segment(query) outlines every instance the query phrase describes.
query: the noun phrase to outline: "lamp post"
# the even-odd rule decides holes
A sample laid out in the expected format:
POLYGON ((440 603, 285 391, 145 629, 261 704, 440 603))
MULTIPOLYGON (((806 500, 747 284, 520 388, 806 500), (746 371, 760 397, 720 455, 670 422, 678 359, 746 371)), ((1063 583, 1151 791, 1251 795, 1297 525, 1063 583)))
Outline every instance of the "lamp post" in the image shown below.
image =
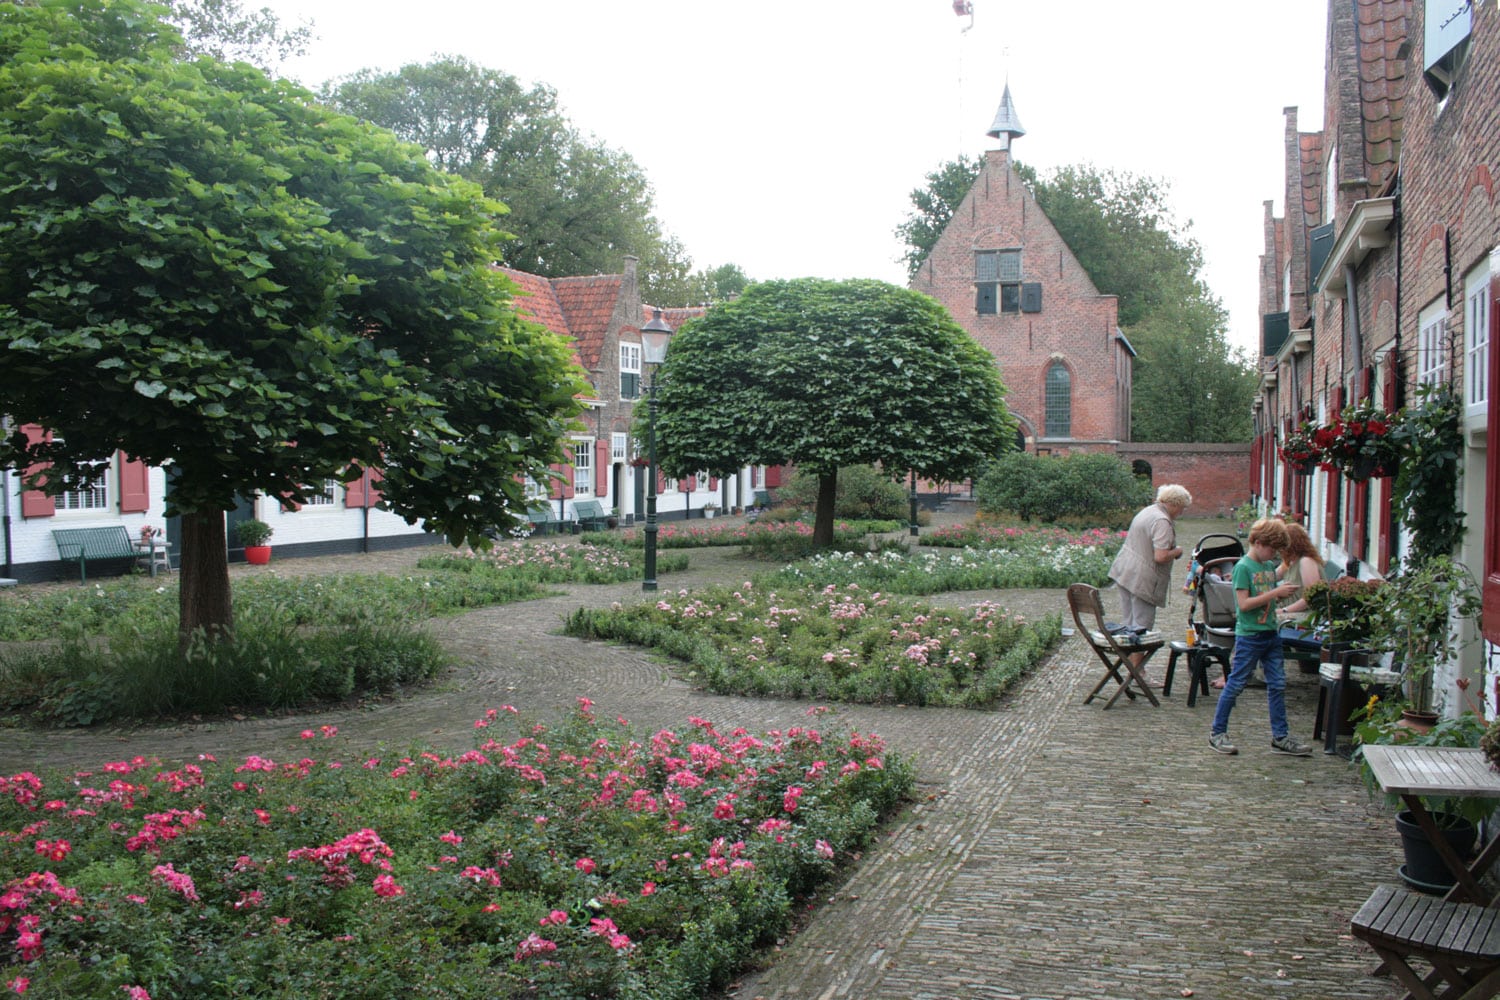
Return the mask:
POLYGON ((918 496, 915 469, 910 471, 910 521, 909 528, 911 536, 915 537, 919 535, 918 514, 918 496))
POLYGON ((641 330, 643 364, 652 365, 651 380, 647 387, 648 415, 648 478, 646 502, 645 553, 643 591, 652 592, 657 590, 656 570, 657 526, 657 495, 656 491, 657 469, 655 427, 656 405, 656 369, 664 360, 673 330, 663 321, 660 309, 655 309, 653 318, 641 330))

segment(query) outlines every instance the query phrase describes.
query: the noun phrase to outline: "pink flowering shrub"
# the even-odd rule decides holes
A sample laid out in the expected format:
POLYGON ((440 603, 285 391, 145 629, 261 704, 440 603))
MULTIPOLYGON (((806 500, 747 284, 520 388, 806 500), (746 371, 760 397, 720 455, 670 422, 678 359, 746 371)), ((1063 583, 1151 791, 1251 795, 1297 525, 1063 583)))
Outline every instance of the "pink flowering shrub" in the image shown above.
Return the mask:
POLYGON ((550 726, 526 723, 512 710, 492 710, 476 723, 474 748, 461 753, 422 750, 341 761, 328 739, 288 746, 289 757, 258 756, 231 763, 204 757, 187 769, 138 758, 55 778, 26 772, 0 778, 0 978, 30 998, 147 996, 157 998, 360 996, 690 998, 721 990, 748 958, 749 945, 772 942, 838 864, 852 862, 912 787, 912 766, 873 735, 801 727, 758 735, 693 718, 686 730, 638 734, 622 721, 602 722, 583 698, 578 711, 550 726))
MULTIPOLYGON (((641 577, 643 553, 602 545, 530 541, 500 541, 487 551, 426 557, 418 562, 420 568, 478 574, 503 574, 506 578, 537 584, 588 583, 615 583, 629 581, 641 577)), ((658 558, 657 572, 676 572, 687 568, 688 557, 678 554, 658 558)))
POLYGON ((960 610, 943 610, 919 601, 869 590, 855 583, 817 588, 793 580, 785 589, 769 589, 749 581, 738 588, 716 587, 664 596, 654 603, 611 609, 581 609, 568 618, 564 631, 574 636, 621 640, 654 647, 691 664, 704 683, 714 692, 747 695, 824 698, 832 700, 974 707, 990 704, 1054 646, 1060 637, 1060 617, 1052 616, 1035 625, 991 603, 960 610))

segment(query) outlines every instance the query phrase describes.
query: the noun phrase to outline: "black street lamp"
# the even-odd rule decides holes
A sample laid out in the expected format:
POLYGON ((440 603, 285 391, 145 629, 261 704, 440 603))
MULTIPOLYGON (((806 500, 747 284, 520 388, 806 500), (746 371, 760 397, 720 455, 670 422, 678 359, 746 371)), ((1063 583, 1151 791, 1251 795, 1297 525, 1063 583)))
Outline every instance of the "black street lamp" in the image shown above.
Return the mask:
POLYGON ((652 365, 651 380, 647 387, 648 411, 648 478, 646 502, 645 553, 643 591, 652 592, 657 590, 656 570, 657 526, 657 465, 655 427, 656 405, 656 369, 664 360, 673 330, 663 321, 660 309, 655 309, 653 318, 641 330, 643 364, 652 365))
POLYGON ((919 535, 918 514, 918 496, 915 469, 910 472, 910 522, 909 527, 911 536, 915 537, 919 535))

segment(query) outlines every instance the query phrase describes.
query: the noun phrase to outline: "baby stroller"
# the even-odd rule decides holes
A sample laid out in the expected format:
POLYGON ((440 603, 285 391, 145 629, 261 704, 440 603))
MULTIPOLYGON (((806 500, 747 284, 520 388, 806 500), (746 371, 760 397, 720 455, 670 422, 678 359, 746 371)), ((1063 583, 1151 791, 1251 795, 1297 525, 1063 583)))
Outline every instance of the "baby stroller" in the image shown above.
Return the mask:
POLYGON ((1188 625, 1198 631, 1199 641, 1228 650, 1234 646, 1236 603, 1232 579, 1233 567, 1246 552, 1240 540, 1232 535, 1216 533, 1203 536, 1193 551, 1192 566, 1187 585, 1191 595, 1188 625))

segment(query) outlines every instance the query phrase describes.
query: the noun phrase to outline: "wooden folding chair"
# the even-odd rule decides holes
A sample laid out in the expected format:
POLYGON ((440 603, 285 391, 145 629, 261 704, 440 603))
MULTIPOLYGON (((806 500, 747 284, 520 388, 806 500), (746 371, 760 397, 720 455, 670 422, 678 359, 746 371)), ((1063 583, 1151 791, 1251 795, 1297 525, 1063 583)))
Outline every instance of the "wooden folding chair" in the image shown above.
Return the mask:
POLYGON ((1365 941, 1383 961, 1383 966, 1410 991, 1407 996, 1416 1000, 1489 1000, 1500 993, 1500 910, 1471 904, 1444 901, 1388 886, 1379 886, 1351 920, 1352 935, 1365 941), (1431 968, 1425 977, 1410 963, 1418 959, 1431 968))
POLYGON ((1099 589, 1082 583, 1071 585, 1067 591, 1069 607, 1079 635, 1086 641, 1105 667, 1105 672, 1085 699, 1085 704, 1090 703, 1112 681, 1118 686, 1103 708, 1109 709, 1122 694, 1134 701, 1138 689, 1154 706, 1161 706, 1148 684, 1143 673, 1144 664, 1164 643, 1159 634, 1144 641, 1137 641, 1135 637, 1117 637, 1106 630, 1099 589), (1144 653, 1139 668, 1130 658, 1137 653, 1144 653))

